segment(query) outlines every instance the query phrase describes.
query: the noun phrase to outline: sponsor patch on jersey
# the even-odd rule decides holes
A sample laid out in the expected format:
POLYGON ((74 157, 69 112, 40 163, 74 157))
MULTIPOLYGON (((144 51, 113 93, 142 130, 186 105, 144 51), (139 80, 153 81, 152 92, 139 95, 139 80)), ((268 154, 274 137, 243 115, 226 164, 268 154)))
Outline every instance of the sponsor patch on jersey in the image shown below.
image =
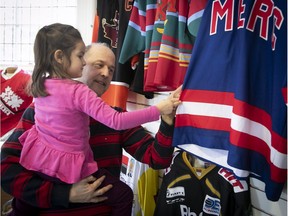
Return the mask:
POLYGON ((206 195, 203 205, 203 212, 204 212, 211 215, 220 215, 221 211, 221 208, 220 199, 206 195))
POLYGON ((180 186, 176 187, 170 188, 167 188, 166 195, 166 200, 167 204, 170 204, 178 202, 183 202, 185 199, 185 191, 184 187, 180 186))
POLYGON ((223 168, 221 168, 220 170, 219 168, 218 174, 223 177, 226 181, 230 183, 233 187, 234 192, 237 193, 241 192, 246 191, 250 188, 248 188, 248 183, 246 181, 237 179, 235 175, 231 172, 223 168))

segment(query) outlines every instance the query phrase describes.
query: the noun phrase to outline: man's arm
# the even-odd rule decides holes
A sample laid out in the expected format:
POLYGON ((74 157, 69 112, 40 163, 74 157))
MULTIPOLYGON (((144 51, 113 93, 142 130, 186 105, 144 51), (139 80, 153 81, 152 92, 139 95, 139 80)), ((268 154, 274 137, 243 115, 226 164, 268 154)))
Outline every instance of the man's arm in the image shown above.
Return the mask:
POLYGON ((25 111, 17 126, 12 134, 1 147, 1 186, 4 191, 16 198, 21 199, 29 203, 28 204, 42 208, 46 208, 50 207, 54 205, 59 205, 68 206, 69 193, 72 185, 66 185, 54 184, 41 178, 33 172, 28 170, 21 166, 19 162, 22 146, 18 139, 25 131, 31 128, 34 124, 34 107, 32 103, 25 111))
POLYGON ((154 169, 162 169, 168 167, 170 164, 172 159, 172 155, 174 151, 174 147, 172 147, 172 138, 174 127, 174 125, 168 125, 165 121, 161 120, 158 132, 156 133, 155 138, 148 132, 142 127, 138 127, 131 129, 127 130, 122 134, 122 138, 123 142, 122 145, 125 150, 137 160, 143 163, 147 164, 154 169))
MULTIPOLYGON (((161 169, 166 168, 171 164, 172 156, 174 151, 174 147, 172 147, 172 139, 174 128, 174 123, 176 111, 176 107, 174 112, 169 115, 161 115, 161 121, 158 132, 156 133, 155 138, 141 127, 134 128, 130 130, 126 130, 123 135, 123 146, 126 151, 136 159, 141 162, 147 164, 151 167, 155 169, 161 169)), ((171 98, 175 98, 179 99, 182 87, 180 86, 168 96, 171 98)))

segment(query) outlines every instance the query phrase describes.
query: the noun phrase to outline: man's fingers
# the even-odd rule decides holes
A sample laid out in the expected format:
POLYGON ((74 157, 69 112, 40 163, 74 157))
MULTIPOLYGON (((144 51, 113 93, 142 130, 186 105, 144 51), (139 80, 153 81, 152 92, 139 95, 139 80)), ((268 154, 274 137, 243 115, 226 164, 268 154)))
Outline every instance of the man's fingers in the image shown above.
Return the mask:
POLYGON ((105 176, 101 176, 101 177, 97 179, 95 178, 94 182, 90 185, 94 188, 95 191, 100 185, 101 185, 105 178, 105 176))
POLYGON ((171 102, 176 105, 178 104, 178 105, 182 102, 178 99, 180 98, 173 98, 172 97, 171 102))
POLYGON ((95 196, 100 196, 104 194, 108 191, 113 187, 111 184, 108 185, 99 189, 95 191, 95 196))
POLYGON ((80 182, 88 183, 93 182, 96 180, 96 177, 95 177, 91 175, 92 176, 89 176, 81 180, 80 182))
POLYGON ((101 196, 104 194, 112 188, 112 185, 110 184, 102 188, 97 190, 94 192, 94 196, 92 197, 90 201, 94 203, 102 202, 103 201, 109 198, 105 196, 101 196))

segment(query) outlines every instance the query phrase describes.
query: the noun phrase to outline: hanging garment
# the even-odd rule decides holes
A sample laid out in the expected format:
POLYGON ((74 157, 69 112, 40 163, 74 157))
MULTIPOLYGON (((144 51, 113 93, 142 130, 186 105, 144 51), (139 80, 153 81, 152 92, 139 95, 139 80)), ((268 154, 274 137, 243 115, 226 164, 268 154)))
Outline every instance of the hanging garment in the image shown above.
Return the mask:
POLYGON ((132 57, 131 62, 131 66, 134 67, 135 67, 135 74, 134 79, 130 87, 130 89, 134 92, 141 94, 142 94, 148 99, 152 99, 154 96, 154 94, 155 93, 147 91, 149 92, 144 91, 144 56, 145 56, 144 52, 141 52, 141 53, 132 57))
MULTIPOLYGON (((165 1, 158 1, 156 14, 150 50, 148 60, 148 66, 144 76, 145 80, 144 86, 146 90, 157 91, 169 91, 174 90, 182 84, 190 59, 195 37, 191 35, 188 29, 189 10, 195 9, 194 5, 194 1, 182 0, 167 0, 165 1)), ((197 4, 204 3, 201 9, 205 8, 205 1, 198 1, 197 4)), ((198 11, 201 7, 197 7, 198 11)), ((190 26, 193 27, 192 23, 190 26)))
POLYGON ((33 97, 28 95, 27 90, 27 86, 31 76, 24 71, 18 68, 11 76, 7 75, 5 70, 0 70, 1 76, 1 133, 0 135, 1 137, 14 128, 15 128, 23 113, 28 106, 29 106, 33 99, 33 97))
POLYGON ((139 55, 139 66, 135 72, 135 78, 133 85, 131 89, 139 93, 141 88, 145 93, 146 97, 154 97, 151 91, 145 89, 144 84, 144 74, 147 69, 147 65, 146 60, 149 55, 149 51, 152 37, 153 27, 156 13, 157 5, 157 0, 149 0, 147 1, 135 0, 125 36, 119 59, 119 62, 123 64, 132 61, 135 56, 139 55), (135 86, 140 82, 138 81, 142 81, 141 86, 135 86))
POLYGON ((120 180, 130 186, 133 191, 134 197, 132 209, 132 216, 152 216, 155 209, 156 204, 154 199, 157 193, 159 186, 159 171, 151 168, 146 164, 142 163, 138 161, 125 151, 123 151, 121 171, 120 176, 120 180))
POLYGON ((192 153, 200 157, 214 162, 233 171, 239 177, 253 176, 266 183, 265 192, 268 199, 274 201, 278 201, 287 178, 287 70, 287 1, 264 1, 260 0, 254 1, 228 0, 215 1, 209 0, 204 12, 192 53, 191 59, 185 79, 180 99, 183 103, 178 108, 176 116, 173 145, 192 153))
POLYGON ((162 1, 141 1, 135 1, 120 56, 119 61, 123 63, 127 61, 134 55, 144 50, 145 55, 144 66, 144 90, 153 92, 158 91, 169 91, 174 90, 182 84, 189 63, 194 41, 199 24, 199 15, 204 9, 206 4, 206 0, 196 1, 198 2, 185 0, 181 1, 164 0, 162 1), (133 39, 137 36, 137 40, 133 39), (188 28, 191 29, 192 34, 188 28))
POLYGON ((158 194, 154 216, 173 216, 196 215, 207 216, 205 215, 232 216, 248 216, 250 212, 250 195, 248 182, 242 180, 238 180, 232 173, 225 169, 211 164, 205 167, 195 167, 190 163, 187 152, 182 151, 176 152, 169 170, 163 177, 163 180, 158 194))
POLYGON ((133 5, 133 1, 117 0, 97 0, 97 13, 99 21, 98 42, 104 42, 110 45, 115 55, 116 59, 115 70, 113 78, 111 84, 109 88, 102 97, 102 99, 112 106, 116 106, 126 110, 126 101, 127 103, 129 85, 130 85, 134 77, 134 72, 130 65, 130 62, 122 64, 118 63, 120 52, 128 24, 133 5))
POLYGON ((150 0, 146 1, 136 0, 134 2, 132 11, 128 25, 127 30, 121 50, 119 61, 120 63, 124 63, 137 54, 142 53, 140 52, 145 51, 145 56, 148 51, 149 54, 149 48, 151 43, 152 33, 156 13, 157 5, 157 0, 150 0))

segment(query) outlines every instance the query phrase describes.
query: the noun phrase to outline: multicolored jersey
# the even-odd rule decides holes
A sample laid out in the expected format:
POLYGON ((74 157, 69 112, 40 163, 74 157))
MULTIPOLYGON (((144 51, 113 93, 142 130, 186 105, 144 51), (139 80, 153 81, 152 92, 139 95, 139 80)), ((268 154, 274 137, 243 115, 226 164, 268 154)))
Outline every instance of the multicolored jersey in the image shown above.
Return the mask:
POLYGON ((154 216, 176 216, 197 215, 206 216, 210 215, 225 216, 248 216, 250 212, 250 197, 249 184, 244 180, 239 180, 229 171, 221 167, 207 163, 202 166, 194 166, 192 161, 193 157, 185 152, 183 151, 176 151, 172 163, 168 172, 164 175, 160 190, 158 194, 154 216))
POLYGON ((199 14, 205 9, 206 1, 199 1, 196 3, 187 0, 183 1, 175 1, 171 0, 159 1, 153 1, 135 1, 120 55, 119 61, 123 63, 127 61, 134 55, 143 51, 145 53, 144 70, 144 90, 153 92, 156 91, 168 91, 176 89, 182 83, 189 63, 194 41, 199 24, 199 14), (187 29, 191 27, 191 32, 187 29), (194 36, 190 33, 193 32, 194 36), (137 40, 134 39, 136 36, 137 40))

